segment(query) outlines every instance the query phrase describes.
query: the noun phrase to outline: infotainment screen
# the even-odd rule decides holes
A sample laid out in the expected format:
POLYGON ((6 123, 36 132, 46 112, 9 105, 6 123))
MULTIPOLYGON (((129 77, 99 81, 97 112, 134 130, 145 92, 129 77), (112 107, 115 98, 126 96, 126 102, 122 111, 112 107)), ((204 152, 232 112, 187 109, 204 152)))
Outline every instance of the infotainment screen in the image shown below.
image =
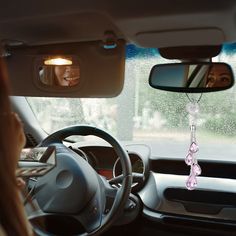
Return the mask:
POLYGON ((55 147, 51 146, 49 147, 43 147, 31 148, 23 149, 18 163, 18 168, 16 171, 16 176, 19 177, 31 177, 35 176, 35 177, 44 175, 49 171, 56 166, 56 152, 55 147))

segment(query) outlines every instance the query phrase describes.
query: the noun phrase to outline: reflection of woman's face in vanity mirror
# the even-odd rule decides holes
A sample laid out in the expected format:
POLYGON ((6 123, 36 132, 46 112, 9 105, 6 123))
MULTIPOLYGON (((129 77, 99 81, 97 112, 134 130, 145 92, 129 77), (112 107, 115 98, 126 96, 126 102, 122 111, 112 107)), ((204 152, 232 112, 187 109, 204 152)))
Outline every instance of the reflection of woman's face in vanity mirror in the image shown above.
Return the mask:
POLYGON ((79 66, 55 66, 54 70, 56 78, 58 85, 63 86, 73 86, 77 84, 78 84, 80 77, 80 70, 79 66))
POLYGON ((207 87, 226 87, 230 85, 231 83, 231 74, 227 66, 223 65, 213 65, 208 76, 207 81, 207 87))

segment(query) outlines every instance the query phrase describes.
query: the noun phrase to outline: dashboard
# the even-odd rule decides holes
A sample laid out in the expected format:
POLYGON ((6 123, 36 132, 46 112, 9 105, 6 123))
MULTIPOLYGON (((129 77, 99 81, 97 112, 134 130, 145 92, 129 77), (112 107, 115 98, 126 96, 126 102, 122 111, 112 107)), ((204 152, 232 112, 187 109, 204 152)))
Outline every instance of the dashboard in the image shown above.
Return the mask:
MULTIPOLYGON (((185 222, 191 222, 191 224, 196 224, 196 228, 203 223, 208 227, 213 229, 217 226, 220 229, 226 227, 232 227, 236 230, 236 188, 236 171, 235 173, 236 163, 224 161, 200 160, 203 174, 198 178, 199 182, 198 188, 192 192, 185 189, 185 182, 190 170, 185 164, 183 159, 155 156, 152 152, 155 147, 144 144, 126 144, 125 147, 129 155, 132 164, 133 178, 132 193, 136 195, 140 199, 142 206, 142 214, 145 218, 155 222, 175 224, 182 224, 186 227, 185 222), (143 178, 136 179, 137 175, 143 178)), ((73 144, 73 150, 89 162, 92 167, 96 170, 98 174, 104 176, 109 182, 122 174, 121 164, 117 155, 111 146, 102 144, 81 143, 73 144)), ((120 185, 116 184, 117 188, 120 185)))
MULTIPOLYGON (((108 181, 112 181, 115 177, 122 175, 122 169, 120 159, 117 155, 113 148, 109 146, 89 145, 87 146, 73 146, 72 149, 81 156, 95 169, 98 174, 104 176, 108 181)), ((131 163, 134 182, 132 188, 132 192, 136 192, 142 188, 145 181, 148 177, 149 173, 149 156, 150 152, 149 148, 145 145, 129 145, 126 147, 131 163)))

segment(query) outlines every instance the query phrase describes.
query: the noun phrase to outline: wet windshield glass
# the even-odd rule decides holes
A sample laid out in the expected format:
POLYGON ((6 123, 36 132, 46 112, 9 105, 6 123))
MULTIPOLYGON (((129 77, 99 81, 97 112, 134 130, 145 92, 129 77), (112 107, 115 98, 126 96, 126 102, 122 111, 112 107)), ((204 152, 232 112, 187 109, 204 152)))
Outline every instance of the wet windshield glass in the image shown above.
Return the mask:
MULTIPOLYGON (((148 83, 149 72, 153 65, 157 64, 171 62, 162 58, 156 49, 144 49, 138 48, 133 45, 128 45, 126 52, 126 61, 125 82, 123 91, 117 98, 88 98, 75 99, 61 98, 27 98, 28 101, 44 130, 49 133, 66 126, 80 124, 90 124, 106 130, 122 141, 144 141, 147 143, 153 144, 158 151, 158 156, 181 157, 184 155, 189 144, 190 135, 188 115, 186 111, 186 105, 190 102, 185 94, 162 91, 151 88, 148 83)), ((197 137, 201 152, 201 158, 226 159, 235 159, 236 147, 236 86, 228 90, 219 92, 204 94, 199 102, 200 108, 200 112, 197 127, 197 137)), ((220 55, 212 59, 217 62, 225 62, 231 65, 236 76, 236 44, 225 45, 220 55)), ((199 94, 194 96, 198 98, 199 94)))

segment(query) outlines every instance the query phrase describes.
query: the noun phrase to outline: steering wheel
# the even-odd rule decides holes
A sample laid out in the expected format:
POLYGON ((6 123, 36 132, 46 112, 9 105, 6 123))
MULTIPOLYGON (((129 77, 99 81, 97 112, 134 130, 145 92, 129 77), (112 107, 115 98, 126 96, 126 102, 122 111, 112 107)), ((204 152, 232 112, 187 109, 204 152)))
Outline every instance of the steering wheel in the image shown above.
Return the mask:
MULTIPOLYGON (((131 189, 132 181, 132 172, 130 160, 126 151, 116 139, 106 132, 95 127, 84 125, 75 126, 64 128, 48 136, 41 144, 42 147, 52 146, 56 146, 56 156, 57 164, 55 168, 42 177, 38 178, 35 188, 35 197, 39 206, 42 211, 42 216, 59 220, 56 228, 60 227, 60 232, 50 232, 59 235, 65 229, 60 226, 61 222, 71 229, 69 234, 77 235, 98 235, 106 231, 120 215, 128 200, 131 189), (121 162, 123 176, 122 185, 118 188, 114 188, 108 183, 106 179, 99 175, 88 163, 69 148, 62 144, 63 140, 72 135, 80 135, 82 136, 93 135, 101 138, 108 142, 114 149, 121 162), (107 209, 107 199, 111 199, 113 195, 113 204, 110 204, 110 209, 107 209)), ((41 229, 34 225, 34 221, 39 216, 31 218, 33 227, 38 235, 45 235, 41 229)), ((66 231, 63 235, 69 235, 66 231)))

